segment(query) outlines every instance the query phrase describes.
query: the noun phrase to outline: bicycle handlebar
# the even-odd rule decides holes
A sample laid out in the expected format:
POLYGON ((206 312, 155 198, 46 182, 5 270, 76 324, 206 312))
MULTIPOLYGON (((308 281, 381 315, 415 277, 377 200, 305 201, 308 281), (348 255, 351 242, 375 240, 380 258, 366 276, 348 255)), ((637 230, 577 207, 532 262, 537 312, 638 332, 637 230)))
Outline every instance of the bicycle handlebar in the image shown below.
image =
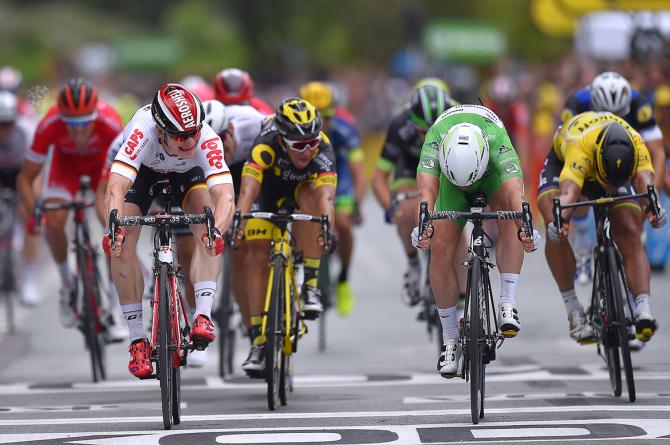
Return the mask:
POLYGON ((33 214, 35 221, 35 227, 38 231, 42 223, 42 217, 45 212, 74 209, 76 210, 89 208, 94 206, 95 204, 92 200, 88 200, 84 198, 85 193, 91 189, 91 178, 86 175, 80 177, 78 192, 78 196, 71 202, 67 203, 44 203, 42 198, 37 198, 35 201, 35 206, 33 210, 33 214))
POLYGON ((653 185, 647 185, 647 193, 641 193, 604 197, 593 200, 581 201, 570 204, 562 205, 557 197, 553 199, 553 209, 554 223, 559 231, 563 229, 564 219, 561 215, 562 211, 566 209, 575 209, 581 207, 591 207, 608 206, 620 201, 639 198, 647 198, 650 204, 647 210, 652 212, 655 217, 659 218, 660 210, 657 194, 653 185))

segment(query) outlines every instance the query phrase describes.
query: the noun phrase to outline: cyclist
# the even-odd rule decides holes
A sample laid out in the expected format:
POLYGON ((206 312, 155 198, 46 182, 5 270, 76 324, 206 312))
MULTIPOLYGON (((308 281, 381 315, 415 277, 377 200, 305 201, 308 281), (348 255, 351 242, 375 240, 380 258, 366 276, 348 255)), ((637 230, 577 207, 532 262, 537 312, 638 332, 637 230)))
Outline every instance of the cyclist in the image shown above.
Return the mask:
MULTIPOLYGON (((112 165, 106 195, 106 216, 114 209, 119 209, 119 216, 145 215, 151 204, 150 190, 159 181, 168 179, 173 187, 173 193, 184 210, 193 213, 201 213, 204 205, 213 208, 216 228, 221 231, 228 227, 234 210, 232 180, 224 160, 221 140, 205 121, 204 109, 198 97, 180 84, 167 83, 158 90, 152 102, 138 110, 124 130, 124 148, 119 151, 112 165)), ((153 373, 149 345, 143 325, 141 300, 144 287, 136 250, 141 228, 133 227, 119 232, 115 246, 110 246, 109 234, 104 236, 103 245, 108 251, 112 247, 112 273, 131 338, 129 372, 139 378, 146 378, 153 373)), ((223 240, 219 233, 211 247, 201 225, 193 225, 190 230, 203 242, 195 242, 189 275, 194 284, 196 309, 190 334, 191 340, 208 344, 215 339, 211 313, 221 262, 215 257, 223 251, 223 240)))
POLYGON ((397 209, 392 206, 393 194, 399 193, 417 192, 416 174, 422 147, 428 129, 443 112, 458 104, 440 88, 430 84, 415 89, 409 102, 396 113, 389 126, 381 155, 373 176, 372 189, 379 203, 385 211, 385 219, 387 223, 396 223, 398 233, 408 260, 408 268, 404 276, 404 300, 412 306, 420 302, 420 284, 421 270, 417 251, 412 246, 409 239, 414 223, 414 210, 418 204, 417 199, 408 199, 398 204, 397 209), (389 186, 390 178, 393 177, 393 184, 389 186))
POLYGON ((19 90, 22 80, 22 75, 18 70, 11 66, 3 66, 0 70, 0 91, 7 91, 17 95, 18 101, 18 117, 25 118, 32 122, 37 120, 36 112, 33 106, 19 95, 19 90))
POLYGON ((215 76, 215 87, 216 99, 227 105, 250 105, 258 111, 267 116, 275 112, 270 105, 258 97, 254 97, 254 84, 249 74, 245 71, 235 68, 229 68, 221 71, 215 76))
MULTIPOLYGON (((593 331, 587 323, 583 308, 577 298, 573 280, 575 264, 573 250, 565 238, 570 229, 571 215, 566 211, 562 216, 566 221, 565 229, 559 234, 553 220, 553 197, 559 197, 562 205, 577 202, 581 196, 594 199, 607 195, 627 194, 646 191, 647 185, 654 183, 654 172, 649 152, 640 134, 623 119, 611 113, 603 112, 585 112, 575 116, 562 126, 555 136, 552 150, 548 154, 540 179, 538 205, 547 225, 547 235, 552 242, 547 243, 545 249, 547 260, 564 302, 568 315, 570 334, 574 340, 584 343, 593 340, 593 331)), ((642 246, 640 236, 642 229, 642 202, 631 200, 614 205, 611 212, 612 236, 622 252, 627 280, 635 299, 635 312, 636 338, 647 342, 656 330, 657 324, 650 311, 650 268, 645 250, 642 246)), ((667 218, 663 209, 658 220, 647 214, 654 228, 666 223, 667 218)))
MULTIPOLYGON (((632 88, 626 79, 618 73, 608 71, 600 74, 593 79, 592 84, 579 90, 569 97, 561 114, 562 123, 566 124, 573 116, 588 111, 599 111, 612 113, 622 118, 635 130, 641 135, 651 155, 652 164, 656 173, 655 187, 661 190, 666 157, 663 145, 662 133, 656 122, 652 106, 645 95, 632 88)), ((585 209, 577 213, 572 219, 573 244, 575 249, 577 264, 576 276, 579 282, 585 284, 591 281, 591 253, 594 241, 589 231, 591 227, 588 217, 589 212, 585 209)))
POLYGON ((181 80, 180 84, 187 88, 196 94, 203 104, 203 106, 205 101, 214 100, 215 98, 215 93, 214 89, 205 79, 198 75, 188 75, 181 80))
POLYGON ((351 122, 336 116, 333 100, 333 92, 330 86, 321 82, 309 82, 301 87, 300 92, 301 96, 316 107, 322 117, 323 123, 323 130, 328 136, 335 152, 336 159, 337 183, 335 207, 335 225, 338 242, 338 253, 341 263, 341 268, 338 278, 336 298, 336 307, 341 316, 348 315, 353 309, 355 302, 355 298, 348 279, 348 274, 353 248, 353 228, 358 212, 359 204, 364 199, 365 185, 363 154, 357 129, 351 122))
MULTIPOLYGON (((238 206, 242 214, 249 212, 259 194, 263 211, 275 212, 280 208, 299 208, 301 212, 316 215, 326 214, 332 222, 337 181, 335 165, 335 155, 327 135, 321 131, 322 121, 320 114, 312 104, 300 98, 287 98, 281 102, 274 117, 265 125, 255 141, 243 170, 238 206)), ((264 343, 261 335, 261 315, 264 305, 268 272, 267 263, 273 224, 266 220, 243 221, 237 236, 244 234, 249 251, 248 274, 248 291, 251 316, 251 332, 252 346, 250 352, 242 367, 251 376, 257 375, 265 369, 264 343)), ((303 300, 302 310, 306 319, 316 319, 323 310, 320 300, 321 293, 317 286, 321 249, 317 241, 320 229, 317 225, 304 223, 293 226, 298 248, 305 257, 304 283, 300 293, 303 300)))
MULTIPOLYGON (((523 175, 518 157, 501 120, 488 108, 476 105, 460 105, 451 108, 439 117, 426 136, 417 173, 420 202, 427 201, 429 209, 466 211, 470 208, 468 196, 483 192, 492 209, 521 211, 523 199, 523 175)), ((454 259, 464 223, 460 221, 434 221, 425 234, 420 236, 418 226, 413 229, 411 238, 413 245, 424 250, 431 246, 430 279, 443 329, 443 345, 436 369, 442 376, 450 378, 456 375, 461 351, 458 326, 457 307, 459 289, 454 259)), ((540 233, 526 234, 522 229, 522 221, 502 221, 498 222, 499 234, 496 250, 496 257, 501 279, 501 295, 498 301, 498 321, 500 330, 505 337, 515 337, 521 327, 515 302, 524 252, 532 252, 540 241, 540 233)))
MULTIPOLYGON (((109 145, 122 128, 119 116, 113 108, 98 98, 96 87, 84 79, 71 79, 61 89, 58 95, 58 103, 50 109, 38 125, 32 145, 26 153, 26 159, 17 179, 17 187, 26 209, 34 209, 35 201, 33 186, 51 150, 50 160, 44 174, 45 180, 43 198, 45 202, 64 203, 72 201, 78 189, 80 176, 86 175, 91 178, 93 189, 97 186, 109 145)), ((65 228, 69 211, 46 212, 46 235, 48 244, 61 278, 60 301, 60 321, 64 327, 74 327, 77 320, 71 304, 76 294, 75 276, 68 265, 68 240, 65 228)), ((28 232, 35 232, 35 217, 29 217, 28 232)))
MULTIPOLYGON (((16 189, 16 180, 24 160, 24 153, 32 143, 34 131, 33 125, 24 118, 20 118, 18 114, 18 98, 12 93, 8 91, 0 91, 0 188, 16 189)), ((25 232, 20 231, 15 235, 22 237, 24 242, 23 249, 24 256, 21 295, 21 300, 25 305, 34 306, 40 302, 40 295, 37 289, 36 278, 37 238, 30 236, 24 238, 25 232)), ((17 207, 19 217, 25 223, 28 217, 24 207, 17 207)))

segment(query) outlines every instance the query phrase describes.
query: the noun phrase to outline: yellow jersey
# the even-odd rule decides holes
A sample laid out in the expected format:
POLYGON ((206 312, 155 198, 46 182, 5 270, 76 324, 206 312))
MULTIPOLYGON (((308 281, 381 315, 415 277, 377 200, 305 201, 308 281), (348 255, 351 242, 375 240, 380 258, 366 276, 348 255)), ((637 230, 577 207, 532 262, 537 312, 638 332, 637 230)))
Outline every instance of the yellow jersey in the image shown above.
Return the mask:
POLYGON ((573 181, 581 188, 586 180, 596 180, 596 141, 603 127, 612 122, 616 122, 622 125, 631 136, 638 161, 637 169, 635 173, 648 170, 653 172, 650 153, 639 133, 635 130, 623 119, 609 112, 593 112, 589 111, 574 116, 558 129, 553 138, 553 149, 558 157, 564 164, 560 176, 559 182, 569 179, 573 181))

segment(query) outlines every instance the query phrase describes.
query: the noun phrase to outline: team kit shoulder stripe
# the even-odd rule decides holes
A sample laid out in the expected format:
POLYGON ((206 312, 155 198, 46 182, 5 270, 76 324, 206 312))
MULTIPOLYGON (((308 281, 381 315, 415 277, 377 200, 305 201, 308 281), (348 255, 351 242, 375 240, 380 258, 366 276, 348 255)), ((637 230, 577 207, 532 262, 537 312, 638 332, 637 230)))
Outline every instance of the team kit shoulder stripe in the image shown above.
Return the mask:
POLYGON ((134 174, 137 175, 138 171, 135 167, 124 162, 119 160, 114 160, 112 164, 113 167, 116 166, 128 169, 129 170, 134 174))
POLYGON ((465 113, 477 115, 492 122, 499 127, 504 128, 504 125, 498 116, 491 110, 486 107, 479 105, 468 104, 466 105, 458 105, 451 108, 444 112, 436 122, 437 123, 449 117, 459 114, 465 114, 465 113))

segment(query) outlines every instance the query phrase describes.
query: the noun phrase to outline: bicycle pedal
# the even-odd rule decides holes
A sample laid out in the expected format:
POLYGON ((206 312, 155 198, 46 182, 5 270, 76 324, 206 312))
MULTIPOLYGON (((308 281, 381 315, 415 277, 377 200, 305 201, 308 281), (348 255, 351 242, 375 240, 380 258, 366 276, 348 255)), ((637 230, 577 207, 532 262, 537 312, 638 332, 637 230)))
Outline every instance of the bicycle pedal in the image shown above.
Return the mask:
POLYGON ((314 312, 310 311, 311 312, 303 312, 300 316, 301 319, 308 320, 312 321, 318 319, 320 314, 318 312, 314 312))
POLYGON ((209 343, 204 341, 194 340, 189 344, 188 348, 189 350, 193 350, 204 351, 209 345, 209 343))
POLYGON ((583 346, 597 343, 597 338, 593 337, 592 338, 588 338, 584 339, 578 341, 578 344, 583 346))
POLYGON ((513 338, 517 336, 518 332, 519 331, 513 330, 504 330, 506 331, 501 331, 501 334, 506 338, 513 338))

